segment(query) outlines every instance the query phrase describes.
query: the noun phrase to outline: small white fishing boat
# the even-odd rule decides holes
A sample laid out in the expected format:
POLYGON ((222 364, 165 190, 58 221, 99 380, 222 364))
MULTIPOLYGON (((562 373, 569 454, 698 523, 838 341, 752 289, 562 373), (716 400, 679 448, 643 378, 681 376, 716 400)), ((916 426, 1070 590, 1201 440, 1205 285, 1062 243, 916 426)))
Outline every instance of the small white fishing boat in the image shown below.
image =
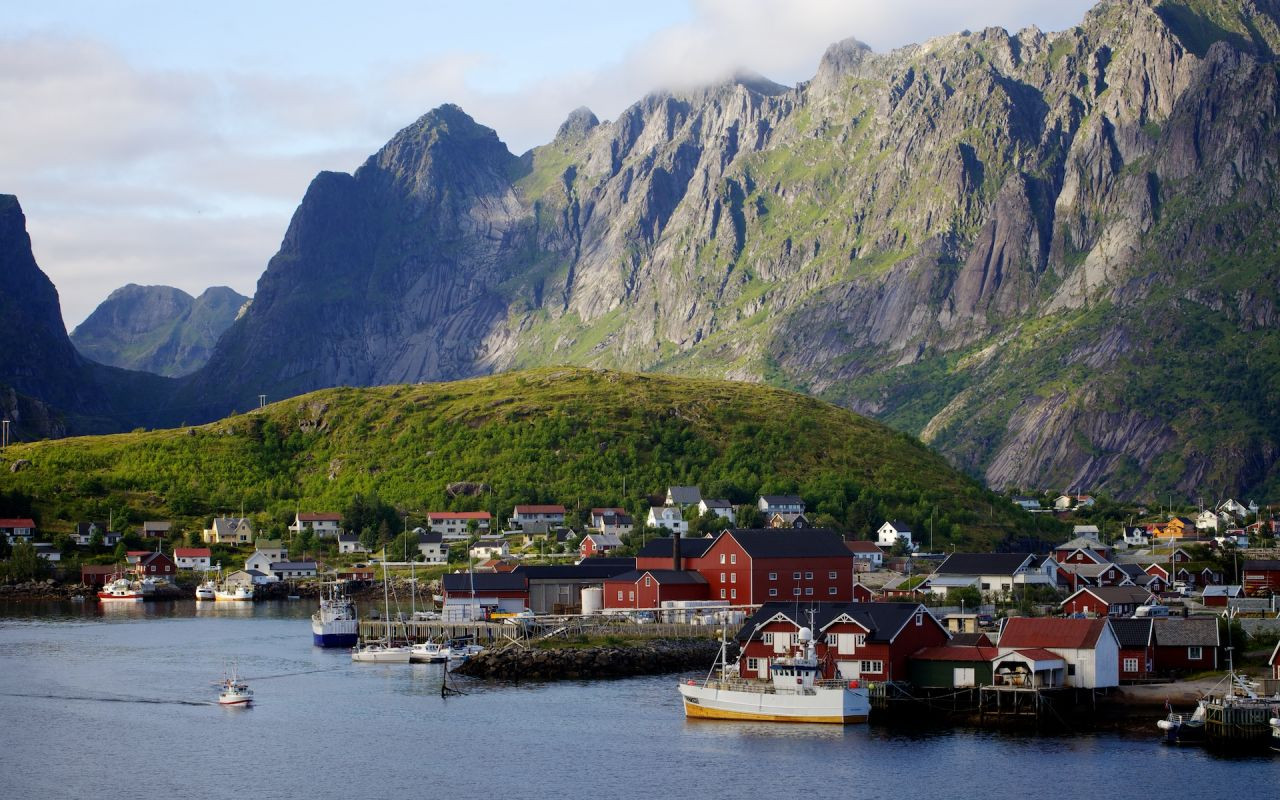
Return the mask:
POLYGON ((215 589, 215 600, 220 602, 225 601, 252 601, 254 597, 254 589, 251 585, 239 584, 228 584, 224 583, 219 585, 215 589))
POLYGON ((122 576, 116 578, 103 586, 102 590, 97 593, 97 597, 102 601, 125 602, 140 602, 144 599, 141 589, 122 576))
POLYGON ((447 647, 443 648, 443 652, 447 661, 452 665, 456 665, 465 661, 469 658, 483 651, 483 647, 468 640, 462 639, 454 639, 447 647))
POLYGON ((220 689, 218 701, 220 705, 229 706, 249 706, 253 700, 253 691, 248 687, 247 683, 239 679, 234 668, 230 676, 225 676, 220 684, 220 689))
POLYGON ((389 663, 406 664, 411 662, 411 653, 409 647, 394 645, 382 641, 364 642, 352 649, 352 660, 356 662, 373 663, 389 663))
POLYGON ((410 645, 410 661, 416 663, 442 663, 448 660, 447 648, 438 642, 428 641, 410 645))
POLYGON ((216 600, 216 592, 217 584, 213 581, 209 580, 201 583, 195 588, 195 599, 198 601, 211 601, 216 600))

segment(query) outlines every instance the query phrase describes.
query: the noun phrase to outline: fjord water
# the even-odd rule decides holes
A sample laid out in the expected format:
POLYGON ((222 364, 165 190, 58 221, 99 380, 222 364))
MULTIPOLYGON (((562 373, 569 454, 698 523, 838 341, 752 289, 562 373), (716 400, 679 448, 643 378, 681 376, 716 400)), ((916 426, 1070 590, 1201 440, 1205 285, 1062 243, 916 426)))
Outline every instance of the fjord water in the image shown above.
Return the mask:
POLYGON ((0 772, 5 798, 50 798, 124 795, 133 800, 187 798, 357 798, 393 792, 418 797, 548 797, 571 798, 798 796, 823 792, 854 798, 1034 796, 1038 798, 1121 797, 1277 797, 1280 756, 1224 757, 1158 745, 1154 736, 1090 735, 1040 737, 941 727, 907 733, 880 726, 787 726, 684 720, 674 687, 677 676, 515 686, 455 681, 468 694, 442 699, 440 666, 352 664, 348 652, 311 646, 308 602, 226 605, 152 602, 105 610, 92 603, 0 606, 0 772), (255 690, 255 705, 250 709, 219 708, 213 683, 233 661, 255 690))

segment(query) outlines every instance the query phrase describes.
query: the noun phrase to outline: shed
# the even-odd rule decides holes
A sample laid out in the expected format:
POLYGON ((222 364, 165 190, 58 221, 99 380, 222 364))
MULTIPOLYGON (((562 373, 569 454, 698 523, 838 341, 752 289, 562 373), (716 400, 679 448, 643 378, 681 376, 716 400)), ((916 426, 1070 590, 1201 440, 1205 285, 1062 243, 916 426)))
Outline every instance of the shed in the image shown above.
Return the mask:
POLYGON ((912 684, 920 688, 966 688, 993 684, 993 661, 999 653, 995 647, 949 646, 926 647, 913 654, 908 661, 908 675, 912 684))

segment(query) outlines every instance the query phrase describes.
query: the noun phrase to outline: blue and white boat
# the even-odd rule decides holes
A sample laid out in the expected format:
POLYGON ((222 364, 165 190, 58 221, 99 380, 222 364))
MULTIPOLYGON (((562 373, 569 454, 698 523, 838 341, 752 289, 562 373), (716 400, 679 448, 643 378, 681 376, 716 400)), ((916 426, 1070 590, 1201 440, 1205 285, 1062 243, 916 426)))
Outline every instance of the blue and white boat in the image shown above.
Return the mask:
POLYGON ((321 647, 336 647, 349 648, 355 646, 358 640, 358 621, 354 604, 339 588, 335 582, 328 587, 328 596, 321 595, 319 610, 312 615, 313 645, 321 647))

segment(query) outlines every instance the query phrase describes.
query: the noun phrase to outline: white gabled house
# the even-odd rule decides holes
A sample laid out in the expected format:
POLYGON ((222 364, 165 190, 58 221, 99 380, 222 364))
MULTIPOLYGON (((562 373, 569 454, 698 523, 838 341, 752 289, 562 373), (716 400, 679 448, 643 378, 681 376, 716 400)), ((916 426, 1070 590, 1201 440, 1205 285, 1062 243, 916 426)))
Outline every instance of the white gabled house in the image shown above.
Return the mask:
POLYGON ((660 507, 650 507, 645 523, 651 527, 664 528, 678 535, 682 535, 688 532, 688 523, 683 519, 678 506, 662 506, 660 507))
POLYGON ((339 534, 338 540, 339 548, 339 552, 344 554, 357 553, 368 553, 367 549, 361 542, 358 535, 351 533, 339 534))
POLYGON ((700 488, 696 486, 670 486, 665 497, 664 504, 668 506, 673 506, 682 508, 699 504, 701 500, 701 495, 700 488))
POLYGON ((416 528, 414 532, 418 535, 418 549, 425 563, 434 564, 442 564, 447 563, 448 547, 446 543, 444 534, 434 531, 427 531, 421 528, 416 528))
POLYGON ((1082 619, 1014 617, 1006 621, 997 645, 1002 657, 1016 651, 1043 650, 1062 658, 1066 665, 1065 686, 1080 688, 1103 688, 1119 686, 1119 642, 1107 619, 1082 619))
POLYGON ((793 514, 803 514, 805 510, 805 503, 801 497, 790 495, 761 495, 758 500, 757 507, 767 518, 776 513, 793 514))
POLYGON ((174 553, 176 568, 194 570, 208 570, 211 566, 211 550, 207 548, 175 548, 174 553))
POLYGON ((914 551, 917 547, 913 541, 913 533, 907 524, 898 520, 891 520, 884 523, 877 531, 877 544, 882 547, 891 548, 899 541, 903 541, 908 548, 914 551))
POLYGON ((703 498, 698 504, 699 515, 705 515, 709 512, 713 512, 719 516, 727 520, 731 527, 736 524, 736 516, 735 511, 732 505, 728 500, 722 499, 711 499, 703 498))
POLYGON ((306 529, 310 529, 315 536, 323 538, 335 538, 342 532, 341 523, 341 514, 336 512, 300 512, 296 514, 294 522, 287 529, 294 533, 300 533, 306 529))

